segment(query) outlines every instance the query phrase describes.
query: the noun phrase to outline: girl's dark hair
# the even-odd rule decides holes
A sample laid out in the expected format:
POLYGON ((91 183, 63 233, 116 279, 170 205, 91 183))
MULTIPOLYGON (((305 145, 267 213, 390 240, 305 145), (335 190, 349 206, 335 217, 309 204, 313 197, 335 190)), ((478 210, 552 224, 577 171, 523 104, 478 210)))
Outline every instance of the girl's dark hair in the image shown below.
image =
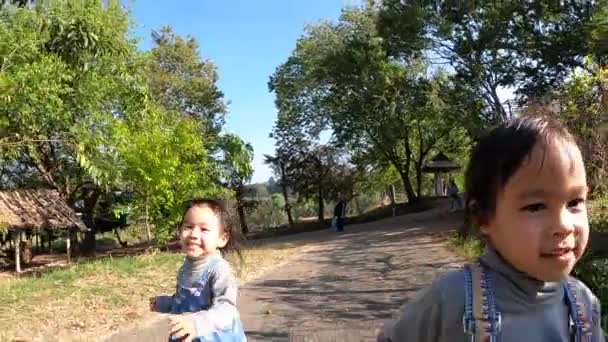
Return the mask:
POLYGON ((528 115, 514 118, 497 126, 479 141, 472 153, 465 175, 466 209, 479 224, 484 224, 493 215, 496 208, 496 199, 498 194, 520 166, 524 159, 528 157, 538 142, 544 145, 550 144, 556 140, 576 145, 575 139, 558 120, 547 114, 539 114, 537 115, 528 115))
POLYGON ((180 230, 188 210, 194 207, 206 207, 211 209, 216 214, 219 219, 222 230, 228 235, 228 242, 222 249, 222 251, 231 251, 236 252, 240 259, 243 259, 240 250, 240 245, 243 239, 241 232, 239 219, 235 209, 224 201, 204 198, 194 198, 187 202, 185 206, 180 224, 180 230))

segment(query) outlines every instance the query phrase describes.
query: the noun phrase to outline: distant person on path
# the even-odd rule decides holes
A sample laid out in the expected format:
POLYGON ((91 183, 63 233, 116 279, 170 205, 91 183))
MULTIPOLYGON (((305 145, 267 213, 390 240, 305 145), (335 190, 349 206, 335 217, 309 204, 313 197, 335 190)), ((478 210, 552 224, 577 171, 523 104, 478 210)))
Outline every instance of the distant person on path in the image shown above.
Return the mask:
POLYGON ((343 232, 344 230, 344 219, 346 211, 346 202, 341 195, 340 197, 339 195, 339 199, 334 209, 334 217, 336 221, 336 231, 339 232, 343 232))
POLYGON ((237 297, 237 282, 229 264, 222 256, 220 250, 237 248, 235 237, 236 229, 228 221, 228 214, 225 205, 219 201, 204 199, 195 199, 190 202, 184 214, 178 232, 182 251, 185 255, 185 260, 178 273, 176 291, 173 296, 160 296, 151 299, 151 310, 164 313, 171 313, 169 321, 169 341, 246 341, 245 335, 236 305, 237 297))
POLYGON ((450 205, 450 210, 453 211, 460 209, 462 209, 462 200, 459 194, 459 189, 454 179, 450 179, 449 184, 447 191, 448 196, 451 200, 450 205))
POLYGON ((481 140, 473 152, 466 174, 466 205, 486 241, 486 251, 480 258, 460 270, 449 272, 439 277, 427 288, 420 292, 414 300, 404 306, 397 320, 386 324, 377 340, 384 341, 450 342, 455 341, 547 342, 574 341, 596 342, 606 341, 601 326, 600 302, 588 287, 570 274, 587 247, 589 232, 586 200, 588 188, 582 155, 572 135, 555 119, 543 116, 523 116, 511 120, 497 127, 481 140))

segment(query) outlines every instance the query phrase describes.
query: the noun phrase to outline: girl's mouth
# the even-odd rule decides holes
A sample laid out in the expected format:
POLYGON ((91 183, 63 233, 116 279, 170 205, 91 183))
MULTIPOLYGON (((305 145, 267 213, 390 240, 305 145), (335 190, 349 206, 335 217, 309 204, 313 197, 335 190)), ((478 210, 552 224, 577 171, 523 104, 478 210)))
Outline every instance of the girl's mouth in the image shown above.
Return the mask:
POLYGON ((564 262, 570 261, 574 256, 574 248, 568 247, 564 247, 566 248, 558 248, 548 251, 550 252, 545 252, 541 253, 541 257, 543 258, 552 259, 564 262))

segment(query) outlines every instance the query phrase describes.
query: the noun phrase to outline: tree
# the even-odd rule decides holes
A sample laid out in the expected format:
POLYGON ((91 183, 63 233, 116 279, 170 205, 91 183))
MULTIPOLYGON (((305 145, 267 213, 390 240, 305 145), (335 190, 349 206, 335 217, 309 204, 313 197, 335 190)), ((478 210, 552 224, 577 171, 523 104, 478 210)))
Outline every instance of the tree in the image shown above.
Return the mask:
POLYGON ((116 123, 113 138, 116 143, 116 159, 113 167, 119 171, 120 177, 117 183, 134 194, 133 203, 135 214, 144 219, 147 237, 150 242, 152 235, 150 221, 156 222, 156 236, 162 238, 172 233, 171 229, 179 218, 181 205, 186 199, 198 196, 209 196, 222 192, 218 187, 212 185, 216 167, 208 160, 208 152, 200 134, 200 123, 192 118, 182 117, 176 112, 166 110, 152 103, 141 112, 131 114, 123 121, 116 123))
POLYGON ((354 151, 373 151, 367 154, 392 164, 399 173, 409 202, 418 202, 419 196, 422 163, 438 142, 463 128, 461 123, 469 112, 461 109, 451 113, 456 108, 445 103, 443 97, 458 90, 450 80, 439 73, 429 78, 426 60, 420 58, 396 59, 389 55, 389 50, 377 28, 378 12, 372 5, 361 9, 350 9, 344 10, 339 22, 335 24, 324 22, 308 28, 307 32, 298 42, 296 49, 286 62, 278 67, 269 84, 270 89, 276 93, 279 116, 276 127, 283 135, 276 135, 276 139, 289 146, 301 146, 302 136, 317 136, 322 129, 329 128, 333 131, 335 143, 339 146, 347 146, 354 151), (412 184, 412 168, 418 181, 416 188, 412 184))
MULTIPOLYGON (((160 240, 171 237, 183 203, 188 197, 220 195, 225 191, 215 184, 219 172, 211 154, 224 110, 221 94, 215 86, 217 78, 213 64, 191 62, 195 58, 184 51, 196 51, 193 40, 187 43, 173 36, 165 45, 149 54, 138 53, 136 43, 128 35, 132 18, 115 2, 89 1, 77 4, 69 1, 42 2, 35 10, 20 8, 0 9, 0 108, 0 179, 9 181, 9 186, 45 186, 58 189, 69 204, 84 203, 83 218, 87 227, 94 228, 93 217, 99 198, 108 191, 119 189, 133 194, 131 206, 134 214, 140 216, 145 223, 149 241, 152 236, 152 226, 156 227, 156 238, 160 240), (173 58, 179 61, 170 44, 187 59, 173 75, 168 70, 173 58), (190 73, 184 80, 175 76, 190 73), (154 61, 162 64, 155 70, 154 61)), ((95 247, 95 229, 86 234, 83 247, 91 253, 95 247)))
POLYGON ((241 228, 244 235, 249 232, 245 214, 246 209, 252 207, 254 201, 246 201, 247 190, 246 185, 250 181, 254 171, 252 165, 254 153, 253 148, 250 143, 246 143, 239 137, 232 134, 226 134, 220 137, 220 145, 223 156, 220 161, 221 169, 221 178, 223 185, 234 192, 241 228))
POLYGON ((287 165, 289 160, 287 155, 277 151, 276 156, 264 155, 264 163, 271 166, 275 174, 279 177, 279 181, 284 199, 284 209, 287 215, 288 219, 289 226, 293 228, 294 222, 291 209, 292 209, 289 200, 289 180, 287 171, 288 167, 287 165))
MULTIPOLYGON (((86 224, 92 228, 92 216, 99 194, 112 177, 102 170, 110 170, 104 151, 108 143, 107 129, 119 114, 146 96, 143 80, 132 66, 138 61, 135 42, 128 38, 130 19, 117 2, 111 2, 104 8, 101 1, 90 1, 77 5, 67 1, 54 1, 37 6, 35 10, 3 7, 0 11, 0 59, 0 123, 4 133, 0 141, 0 157, 3 162, 2 170, 10 172, 13 179, 20 179, 19 170, 27 170, 28 180, 54 188, 72 205, 80 195, 87 197, 84 218, 86 224), (103 186, 90 187, 83 193, 83 186, 92 184, 103 186)), ((94 243, 94 231, 87 234, 87 241, 94 243)))
POLYGON ((208 140, 216 138, 224 124, 224 116, 226 112, 226 105, 223 98, 224 96, 217 86, 218 74, 215 64, 200 57, 198 42, 192 37, 183 38, 175 34, 170 27, 166 26, 158 31, 152 31, 152 38, 155 45, 150 52, 150 57, 146 66, 146 75, 152 94, 165 108, 177 111, 183 115, 193 118, 201 122, 202 132, 208 140))
POLYGON ((608 174, 608 114, 606 110, 608 103, 608 69, 597 64, 591 64, 586 67, 594 72, 581 71, 575 74, 571 80, 565 84, 561 93, 549 103, 539 103, 528 106, 525 111, 530 113, 547 112, 560 116, 561 120, 576 137, 585 161, 587 176, 591 193, 595 196, 605 194, 608 189, 605 183, 605 179, 608 174))
POLYGON ((324 219, 325 205, 325 201, 335 201, 339 193, 348 197, 352 197, 353 186, 350 166, 345 158, 346 154, 336 147, 329 145, 317 145, 306 151, 301 151, 300 153, 289 156, 285 165, 285 172, 287 177, 290 181, 290 186, 294 192, 298 194, 298 201, 304 201, 310 199, 314 199, 317 203, 318 222, 322 223, 324 219))
MULTIPOLYGON (((270 181, 267 183, 257 183, 249 185, 246 188, 250 196, 256 199, 264 199, 269 197, 271 193, 270 193, 269 189, 270 189, 275 185, 270 182, 270 181)), ((272 176, 271 179, 272 181, 272 176)))
POLYGON ((497 92, 502 88, 514 87, 523 102, 527 99, 537 99, 558 88, 576 67, 584 67, 584 57, 599 48, 601 39, 592 39, 601 29, 601 21, 597 16, 606 10, 605 1, 534 1, 530 2, 462 1, 449 0, 437 1, 408 1, 386 0, 381 3, 379 26, 393 57, 400 58, 413 54, 411 41, 418 42, 417 48, 432 49, 429 54, 434 56, 438 63, 448 63, 455 68, 455 75, 459 82, 467 83, 485 103, 483 111, 478 113, 483 120, 485 126, 507 119, 511 113, 500 100, 497 92), (413 18, 405 23, 396 19, 406 14, 413 18))

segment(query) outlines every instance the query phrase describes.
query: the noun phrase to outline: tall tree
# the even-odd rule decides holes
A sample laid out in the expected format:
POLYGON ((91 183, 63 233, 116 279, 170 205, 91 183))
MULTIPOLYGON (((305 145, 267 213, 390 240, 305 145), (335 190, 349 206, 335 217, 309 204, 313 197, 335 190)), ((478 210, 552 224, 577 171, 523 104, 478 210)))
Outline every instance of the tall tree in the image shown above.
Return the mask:
POLYGON ((253 148, 250 144, 245 142, 238 136, 231 134, 224 134, 220 139, 221 154, 224 155, 220 158, 221 172, 221 181, 226 187, 234 192, 237 209, 241 227, 243 234, 247 234, 249 231, 246 220, 245 211, 254 203, 245 199, 247 192, 246 184, 250 182, 254 172, 252 164, 254 153, 253 148))
POLYGON ((606 10, 606 2, 589 0, 581 1, 474 1, 443 0, 439 1, 412 1, 384 0, 380 5, 379 27, 390 48, 390 54, 397 58, 412 54, 412 41, 423 42, 415 46, 432 50, 428 53, 439 63, 449 63, 454 69, 458 80, 469 85, 485 103, 483 111, 479 113, 485 125, 504 120, 510 115, 510 108, 500 100, 499 91, 503 88, 513 87, 523 101, 530 98, 535 100, 558 88, 577 66, 584 68, 584 57, 600 47, 592 37, 600 30, 601 22, 597 17, 606 10), (405 14, 419 20, 399 21, 405 14), (425 24, 413 25, 421 22, 425 24))
POLYGON ((218 89, 217 82, 219 78, 215 64, 201 57, 198 42, 192 37, 183 37, 176 35, 170 27, 164 27, 158 31, 153 31, 152 38, 154 45, 150 52, 150 56, 146 68, 146 75, 152 94, 164 107, 178 112, 185 116, 194 118, 202 123, 203 132, 207 140, 216 138, 224 124, 224 116, 226 112, 226 106, 223 93, 218 89))
POLYGON ((284 209, 287 215, 288 219, 289 226, 292 227, 294 226, 294 222, 292 214, 292 208, 290 204, 289 197, 289 189, 288 166, 289 161, 288 156, 277 151, 276 155, 272 156, 268 155, 264 155, 264 163, 270 166, 274 172, 279 178, 279 181, 283 197, 284 197, 284 209))
MULTIPOLYGON (((420 169, 425 158, 438 142, 462 127, 463 118, 449 112, 452 108, 445 104, 441 97, 445 93, 457 91, 454 85, 441 75, 429 77, 425 61, 414 56, 408 59, 395 59, 391 57, 385 41, 380 35, 377 24, 378 13, 374 6, 360 9, 345 9, 339 22, 334 24, 325 22, 308 28, 306 34, 300 39, 294 52, 286 62, 278 67, 270 82, 270 89, 276 93, 279 116, 276 126, 282 132, 302 131, 301 135, 317 135, 322 129, 331 128, 336 143, 341 146, 347 146, 352 150, 374 151, 377 159, 382 159, 392 164, 399 173, 409 202, 414 204, 419 198, 419 185, 415 188, 411 180, 415 176, 420 180, 420 169)), ((298 137, 296 132, 278 137, 286 142, 285 136, 298 137)), ((294 146, 296 142, 288 142, 288 146, 294 146)))
POLYGON ((212 185, 216 167, 208 161, 208 152, 200 135, 200 123, 194 119, 181 117, 178 112, 166 111, 162 106, 150 104, 140 112, 133 113, 115 125, 113 138, 115 142, 116 160, 113 166, 119 175, 116 183, 133 194, 133 202, 134 214, 141 218, 145 225, 148 241, 152 238, 151 222, 155 222, 156 234, 161 240, 174 232, 170 228, 179 216, 182 202, 190 198, 203 195, 208 196, 217 194, 222 190, 212 185))
MULTIPOLYGON (((115 0, 104 7, 101 1, 88 1, 77 5, 67 1, 54 1, 37 6, 36 10, 3 7, 0 11, 0 74, 0 124, 4 133, 0 143, 0 152, 4 170, 15 171, 26 169, 31 176, 47 186, 57 189, 68 202, 73 203, 85 184, 104 184, 110 180, 102 153, 108 142, 107 127, 117 114, 146 96, 143 80, 133 68, 133 63, 138 61, 135 42, 127 36, 131 19, 115 0)), ((88 188, 94 191, 86 203, 84 219, 88 226, 92 227, 92 216, 100 188, 88 188)), ((87 235, 87 241, 94 241, 93 232, 87 235)))
POLYGON ((290 155, 285 166, 287 176, 290 181, 290 185, 294 192, 298 193, 298 200, 303 200, 314 199, 317 203, 317 211, 318 219, 321 224, 324 220, 325 206, 325 201, 332 201, 336 200, 338 193, 348 196, 352 194, 352 177, 349 166, 345 153, 336 147, 329 145, 315 145, 306 151, 301 151, 296 154, 290 155))

